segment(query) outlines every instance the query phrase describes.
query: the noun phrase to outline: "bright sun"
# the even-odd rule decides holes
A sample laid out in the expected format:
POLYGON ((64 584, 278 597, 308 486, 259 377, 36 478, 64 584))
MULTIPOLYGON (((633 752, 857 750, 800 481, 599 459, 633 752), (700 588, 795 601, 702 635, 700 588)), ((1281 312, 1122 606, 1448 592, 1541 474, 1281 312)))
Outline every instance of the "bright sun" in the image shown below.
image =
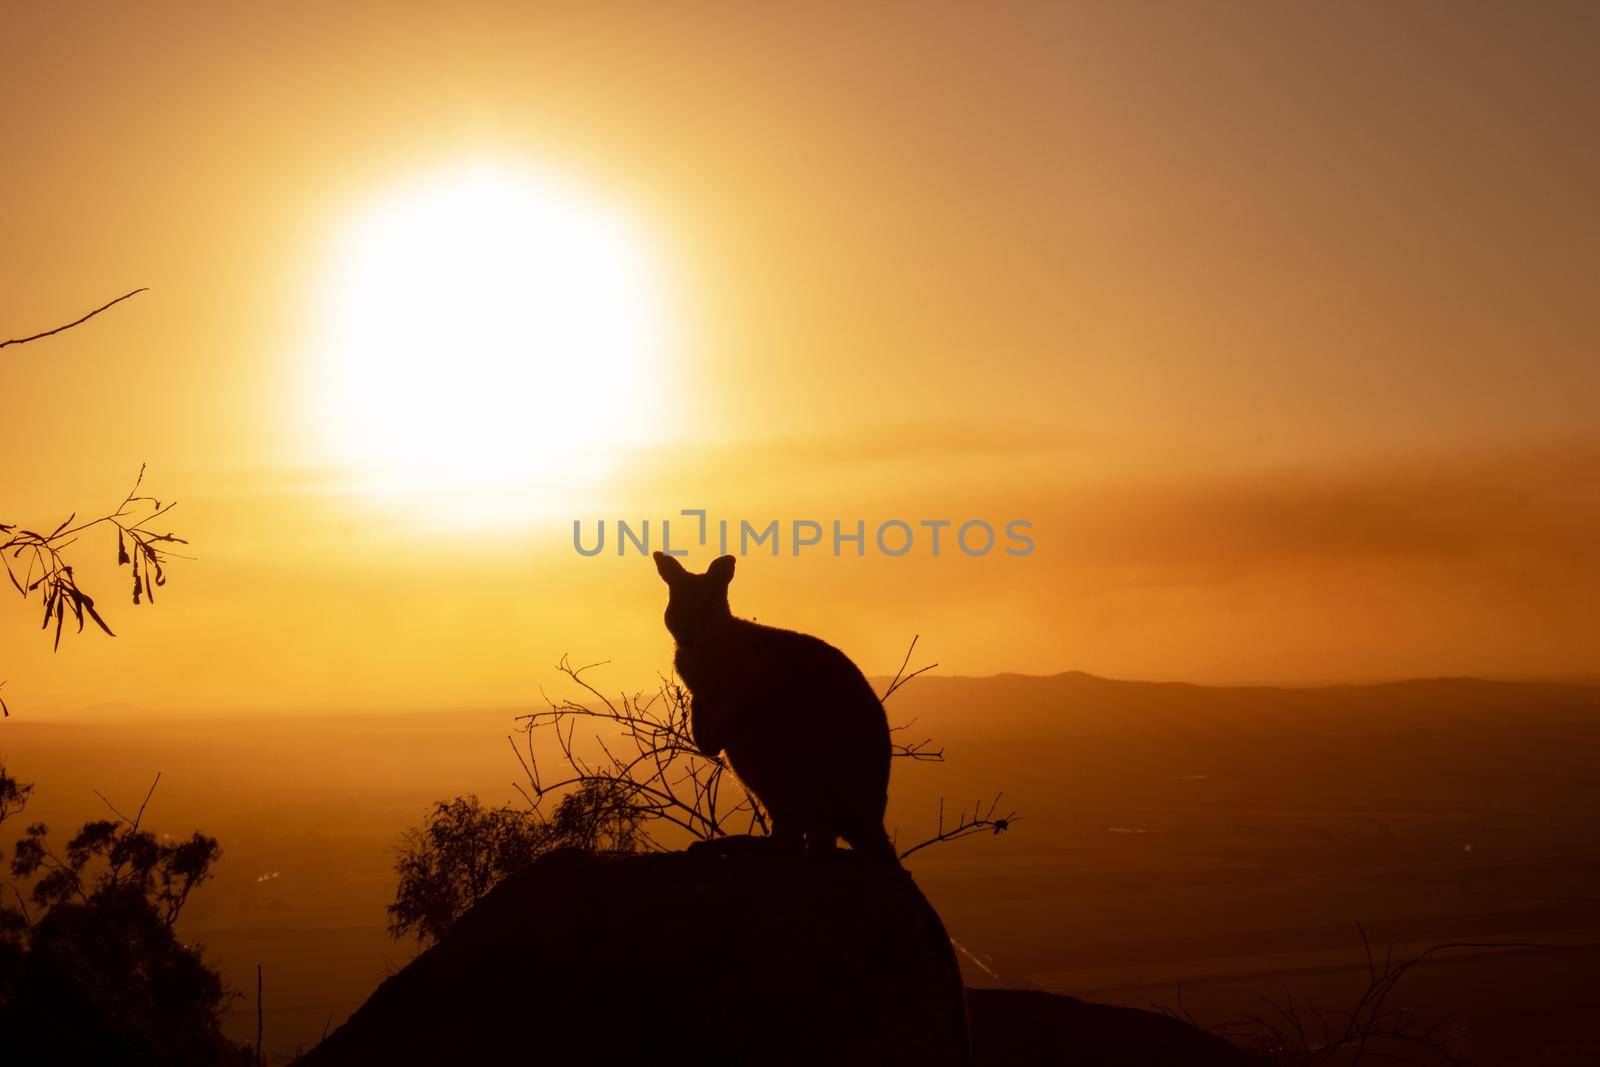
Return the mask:
POLYGON ((561 180, 511 169, 479 166, 440 173, 405 186, 360 212, 337 241, 326 281, 315 361, 315 415, 326 449, 361 490, 406 504, 425 498, 450 509, 457 521, 523 515, 558 507, 610 469, 623 454, 658 435, 666 339, 659 282, 641 242, 619 216, 561 180))

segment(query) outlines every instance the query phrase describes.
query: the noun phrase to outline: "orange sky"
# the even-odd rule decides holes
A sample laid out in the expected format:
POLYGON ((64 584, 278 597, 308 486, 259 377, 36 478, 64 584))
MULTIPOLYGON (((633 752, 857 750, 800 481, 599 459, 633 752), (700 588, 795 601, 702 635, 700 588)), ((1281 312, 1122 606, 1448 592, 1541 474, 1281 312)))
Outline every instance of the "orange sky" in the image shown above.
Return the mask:
MULTIPOLYGON (((159 605, 134 610, 102 562, 84 567, 121 637, 82 637, 50 655, 30 605, 0 611, 0 669, 11 704, 41 718, 114 702, 176 711, 517 705, 533 700, 563 651, 642 677, 670 662, 660 587, 648 560, 575 557, 570 519, 659 518, 696 505, 733 519, 1031 518, 1037 547, 1029 558, 749 558, 733 587, 735 611, 821 633, 875 672, 892 670, 911 633, 952 673, 1067 670, 1201 681, 1318 680, 1428 674, 1592 675, 1600 598, 1600 302, 1595 299, 1599 15, 1589 5, 844 5, 563 8, 516 4, 400 5, 7 4, 0 41, 0 106, 8 149, 0 180, 8 270, 0 298, 0 337, 43 330, 139 284, 152 290, 68 335, 0 352, 7 457, 0 478, 0 520, 47 525, 115 502, 143 460, 199 559, 177 564, 159 605), (643 443, 611 475, 537 515, 462 525, 424 504, 357 497, 314 426, 309 340, 331 237, 388 188, 469 159, 558 172, 637 228, 659 266, 673 329, 643 443)), ((572 404, 603 435, 607 410, 593 398, 531 395, 529 412, 572 404)))

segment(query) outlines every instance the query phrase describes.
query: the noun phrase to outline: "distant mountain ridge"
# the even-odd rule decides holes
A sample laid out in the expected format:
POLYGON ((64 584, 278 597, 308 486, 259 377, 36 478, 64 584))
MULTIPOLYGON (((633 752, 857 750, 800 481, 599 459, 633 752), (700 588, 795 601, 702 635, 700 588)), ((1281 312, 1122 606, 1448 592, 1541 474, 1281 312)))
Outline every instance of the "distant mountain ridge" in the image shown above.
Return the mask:
MULTIPOLYGON (((1320 727, 1391 729, 1432 729, 1506 725, 1512 722, 1579 725, 1600 723, 1600 685, 1553 682, 1496 681, 1463 676, 1307 687, 1269 686, 1205 686, 1182 682, 1158 682, 1109 679, 1076 670, 1043 676, 1008 673, 982 677, 923 675, 894 694, 889 705, 893 722, 917 716, 919 728, 959 731, 974 718, 954 710, 980 711, 988 726, 1073 729, 1152 726, 1167 729, 1195 726, 1265 727, 1293 724, 1295 728, 1320 727)), ((881 692, 888 679, 877 679, 881 692)))
MULTIPOLYGON (((1286 698, 1321 708, 1375 706, 1398 710, 1455 705, 1481 708, 1524 706, 1559 710, 1581 718, 1584 707, 1600 708, 1600 678, 1558 681, 1509 680, 1456 676, 1308 685, 1212 685, 1175 680, 1118 679, 1078 670, 1038 675, 1007 671, 989 675, 922 674, 895 695, 893 704, 904 707, 916 693, 965 696, 974 688, 985 687, 1034 699, 1129 702, 1152 707, 1167 700, 1176 705, 1188 699, 1200 706, 1215 696, 1245 709, 1286 698)), ((510 718, 543 701, 536 696, 522 702, 508 701, 496 706, 416 706, 397 709, 300 708, 283 711, 217 709, 211 712, 190 710, 179 713, 123 702, 102 703, 69 709, 37 708, 10 720, 11 724, 127 723, 173 725, 210 721, 347 721, 355 725, 379 716, 415 720, 442 715, 476 718, 498 714, 510 718)), ((892 680, 886 675, 868 675, 876 691, 883 692, 892 680)), ((607 691, 640 688, 608 682, 607 691)))

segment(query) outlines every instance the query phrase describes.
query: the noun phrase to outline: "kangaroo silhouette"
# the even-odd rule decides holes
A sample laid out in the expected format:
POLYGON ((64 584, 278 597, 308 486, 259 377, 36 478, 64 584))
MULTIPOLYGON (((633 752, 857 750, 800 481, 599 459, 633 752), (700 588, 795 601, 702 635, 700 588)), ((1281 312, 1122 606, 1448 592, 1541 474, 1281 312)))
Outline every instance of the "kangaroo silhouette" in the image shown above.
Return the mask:
POLYGON ((689 572, 674 557, 655 551, 656 568, 670 590, 664 621, 676 644, 675 668, 690 694, 690 726, 695 746, 708 757, 724 752, 741 780, 767 809, 773 843, 830 851, 841 836, 858 852, 899 863, 883 824, 891 754, 889 729, 882 704, 858 667, 842 651, 815 637, 734 617, 727 598, 736 560, 731 556, 718 557, 703 575, 689 572))

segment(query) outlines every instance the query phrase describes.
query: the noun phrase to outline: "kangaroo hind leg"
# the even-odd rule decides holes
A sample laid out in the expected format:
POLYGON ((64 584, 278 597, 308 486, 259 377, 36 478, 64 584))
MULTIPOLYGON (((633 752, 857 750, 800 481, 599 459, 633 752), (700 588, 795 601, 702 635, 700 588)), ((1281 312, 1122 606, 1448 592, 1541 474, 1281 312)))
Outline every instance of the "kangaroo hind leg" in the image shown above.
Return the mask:
POLYGON ((806 835, 807 851, 818 853, 831 853, 836 851, 837 832, 831 828, 813 827, 807 830, 806 835))

